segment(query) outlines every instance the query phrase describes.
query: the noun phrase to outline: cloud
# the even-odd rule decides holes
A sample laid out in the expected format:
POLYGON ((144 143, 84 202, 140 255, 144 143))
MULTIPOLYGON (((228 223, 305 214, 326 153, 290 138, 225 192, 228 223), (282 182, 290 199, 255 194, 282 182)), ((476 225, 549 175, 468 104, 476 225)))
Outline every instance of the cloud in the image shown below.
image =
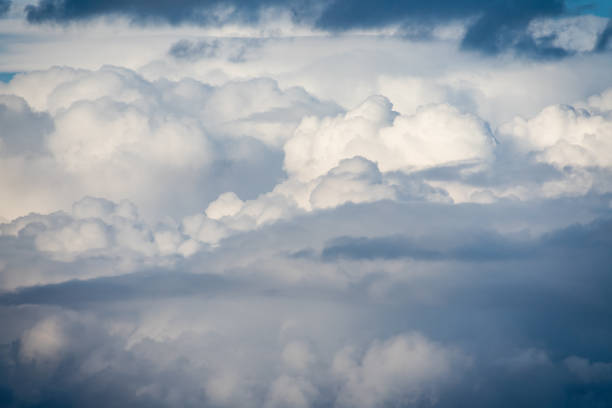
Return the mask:
POLYGON ((338 0, 310 3, 191 1, 176 3, 45 1, 31 2, 25 13, 42 24, 23 24, 15 6, 0 28, 9 40, 1 51, 3 70, 18 73, 0 87, 0 406, 261 407, 455 407, 608 406, 611 400, 612 199, 610 54, 592 51, 605 35, 608 19, 565 11, 564 1, 363 2, 338 0))
POLYGON ((219 41, 217 40, 210 42, 203 40, 197 42, 193 42, 188 40, 181 40, 172 45, 168 53, 175 58, 180 59, 190 59, 211 58, 217 56, 219 45, 219 41))
POLYGON ((605 28, 600 34, 598 38, 595 46, 593 51, 600 52, 606 51, 609 47, 610 42, 610 38, 612 38, 612 20, 609 20, 605 28))
POLYGON ((28 104, 23 98, 10 95, 0 95, 0 121, 3 127, 3 135, 0 141, 0 153, 4 156, 15 156, 27 154, 40 154, 43 150, 42 146, 45 140, 45 136, 52 132, 54 128, 54 124, 52 118, 47 113, 41 112, 33 112, 28 104))
POLYGON ((283 362, 291 369, 297 372, 305 372, 313 362, 314 357, 309 348, 308 344, 300 341, 293 341, 285 346, 282 353, 283 362))
POLYGON ((471 115, 461 113, 450 105, 427 106, 420 109, 413 115, 403 116, 394 112, 388 99, 380 96, 370 98, 354 109, 341 116, 321 119, 313 118, 304 119, 291 139, 285 145, 285 168, 289 174, 303 181, 311 180, 323 174, 338 164, 340 160, 358 155, 378 163, 382 171, 409 170, 455 162, 487 159, 496 144, 486 123, 471 115))
POLYGON ((406 258, 425 261, 436 261, 451 260, 463 262, 491 262, 532 258, 553 248, 561 247, 568 251, 572 251, 587 245, 597 248, 607 245, 612 227, 608 220, 602 220, 587 226, 576 226, 537 238, 527 237, 519 234, 515 237, 502 235, 492 231, 460 231, 455 234, 451 233, 444 237, 436 236, 435 238, 425 235, 410 237, 398 235, 371 237, 337 237, 326 243, 321 253, 321 258, 325 261, 335 261, 339 259, 370 260, 390 260, 406 258))
POLYGON ((170 191, 183 197, 181 201, 169 200, 166 208, 184 205, 181 216, 197 211, 228 187, 242 194, 256 194, 263 184, 270 186, 281 174, 279 145, 289 138, 303 115, 333 114, 339 111, 337 105, 320 101, 295 86, 282 91, 274 80, 263 78, 228 83, 215 88, 191 79, 151 82, 132 71, 116 67, 104 67, 96 71, 57 68, 18 75, 8 84, 2 86, 2 117, 5 131, 1 136, 3 153, 12 155, 0 164, 4 169, 0 182, 7 191, 18 191, 28 184, 39 184, 40 188, 27 190, 18 203, 3 199, 2 214, 13 218, 32 211, 45 212, 67 207, 74 201, 87 194, 102 196, 119 201, 127 197, 143 208, 146 214, 159 213, 159 205, 170 191), (246 183, 242 181, 245 174, 259 174, 258 181, 246 183), (59 182, 64 190, 59 195, 51 186, 59 182), (206 188, 191 189, 195 184, 206 188))
POLYGON ((12 1, 13 0, 1 0, 0 3, 0 17, 5 16, 3 15, 7 14, 11 7, 12 1))
POLYGON ((550 45, 564 50, 569 53, 574 52, 587 52, 592 51, 605 29, 607 22, 606 18, 589 15, 583 15, 553 19, 536 19, 531 22, 528 29, 537 44, 538 41, 544 42, 548 41, 550 45))
POLYGON ((313 398, 313 394, 316 394, 316 389, 308 382, 300 378, 294 378, 287 376, 280 376, 272 385, 265 406, 268 407, 284 407, 288 406, 305 408, 311 406, 310 402, 313 398))
POLYGON ((541 45, 536 44, 525 32, 529 22, 535 17, 554 16, 561 14, 564 9, 564 1, 554 0, 546 0, 534 2, 525 1, 511 2, 499 2, 492 4, 490 9, 469 28, 462 42, 462 46, 468 49, 478 49, 491 54, 496 54, 507 48, 515 48, 518 52, 538 57, 551 58, 563 57, 567 54, 563 49, 545 43, 541 45))
POLYGON ((243 63, 254 54, 254 52, 263 45, 264 40, 259 38, 231 38, 225 39, 200 40, 194 41, 186 39, 179 40, 170 47, 168 54, 176 60, 194 62, 202 60, 211 60, 217 58, 222 58, 232 63, 243 63))
MULTIPOLYGON (((566 108, 552 106, 533 119, 517 118, 501 127, 496 136, 485 122, 472 115, 462 113, 448 105, 433 105, 421 108, 413 115, 405 116, 393 111, 389 102, 384 97, 372 97, 355 109, 334 118, 306 117, 285 145, 285 167, 289 177, 280 182, 270 191, 248 200, 242 200, 235 192, 225 192, 208 205, 207 213, 184 217, 183 230, 193 239, 213 245, 232 235, 298 216, 302 213, 341 206, 347 203, 362 203, 386 200, 407 201, 422 200, 434 202, 450 201, 491 203, 501 200, 529 200, 567 195, 584 195, 593 190, 605 193, 610 191, 605 151, 608 93, 604 92, 576 105, 585 104, 592 113, 582 113, 584 122, 577 125, 575 130, 564 121, 563 116, 549 114, 566 108), (558 138, 567 137, 556 133, 553 129, 562 129, 572 141, 583 144, 583 135, 602 144, 590 151, 604 154, 601 160, 589 156, 566 163, 548 157, 557 154, 558 138), (526 135, 520 126, 526 126, 532 133, 526 135), (533 175, 540 172, 539 180, 533 175)), ((388 243, 372 244, 398 254, 406 249, 408 255, 455 259, 483 256, 502 256, 506 254, 522 254, 525 249, 490 237, 493 245, 482 251, 471 247, 426 250, 392 236, 388 243)), ((371 252, 360 245, 354 252, 366 256, 371 252)))
MULTIPOLYGON (((213 87, 191 80, 150 82, 129 70, 107 67, 97 71, 59 69, 18 76, 6 86, 7 91, 22 95, 52 114, 53 128, 39 130, 45 158, 38 161, 48 167, 49 157, 53 158, 53 176, 64 174, 77 180, 95 194, 118 197, 126 194, 141 205, 148 198, 160 197, 177 186, 174 180, 196 177, 209 181, 219 161, 251 159, 251 141, 259 139, 271 149, 279 149, 284 141, 284 167, 288 175, 267 192, 248 199, 237 189, 228 190, 216 201, 201 199, 199 206, 178 212, 182 221, 182 231, 195 241, 215 245, 228 236, 310 211, 336 207, 350 202, 359 203, 383 200, 449 200, 491 202, 506 197, 530 198, 565 194, 585 194, 592 188, 607 191, 604 174, 581 168, 565 170, 566 163, 557 158, 573 157, 559 143, 576 139, 591 131, 583 127, 598 129, 577 148, 603 154, 601 160, 588 155, 570 162, 575 165, 597 164, 605 168, 607 92, 582 103, 590 114, 577 117, 575 131, 565 123, 558 107, 550 107, 534 119, 517 118, 494 133, 483 119, 444 103, 419 107, 415 113, 406 115, 394 111, 389 101, 381 96, 373 96, 352 110, 337 116, 322 116, 339 109, 332 104, 321 103, 299 88, 280 89, 273 80, 255 79, 213 87), (536 186, 526 186, 516 179, 508 180, 505 185, 483 185, 483 174, 493 169, 501 175, 506 165, 497 158, 517 153, 527 165, 534 166, 529 155, 544 148, 534 157, 539 161, 557 167, 536 186), (274 140, 266 124, 258 134, 257 123, 277 123, 281 119, 288 122, 274 140), (540 128, 554 129, 556 125, 569 135, 565 136, 548 131, 546 136, 560 139, 556 141, 540 139, 540 128), (439 177, 433 168, 464 168, 449 178, 439 177), (53 85, 34 93, 34 84, 47 77, 53 85), (497 132, 509 144, 500 148, 497 132), (208 202, 207 215, 197 213, 208 202), (243 101, 238 110, 234 102, 238 100, 243 101), (264 97, 265 103, 258 103, 258 97, 264 97)), ((106 246, 102 227, 88 222, 65 229, 60 235, 66 242, 87 232, 92 245, 106 246)), ((174 254, 184 239, 170 232, 159 232, 158 243, 163 252, 174 254)), ((62 240, 39 238, 39 244, 49 248, 63 248, 62 240)), ((21 111, 30 109, 21 101, 21 111)))
POLYGON ((375 342, 369 347, 360 360, 354 361, 353 350, 349 348, 343 350, 334 357, 333 370, 342 383, 338 399, 338 406, 381 406, 389 403, 411 405, 417 404, 436 405, 435 382, 442 380, 451 374, 454 364, 466 364, 461 361, 464 357, 453 351, 432 343, 418 333, 410 333, 395 337, 383 343, 375 342))
POLYGON ((262 194, 255 199, 243 201, 233 192, 222 193, 215 201, 211 202, 206 210, 206 215, 201 214, 185 217, 183 221, 183 228, 191 238, 215 245, 222 239, 234 234, 259 228, 269 224, 293 218, 308 212, 333 208, 350 203, 356 204, 388 200, 400 200, 446 202, 450 200, 445 191, 431 187, 420 180, 411 180, 399 174, 382 174, 375 163, 359 156, 348 159, 343 159, 326 174, 309 181, 303 181, 290 178, 278 184, 272 191, 262 194))
MULTIPOLYGON (((165 1, 157 2, 153 5, 132 1, 119 4, 104 2, 83 3, 79 0, 41 0, 34 4, 27 5, 25 9, 27 20, 31 23, 66 23, 104 16, 127 16, 132 22, 145 23, 193 24, 208 26, 217 26, 234 23, 252 25, 260 23, 271 15, 283 14, 291 17, 292 22, 331 32, 340 32, 358 29, 377 29, 393 27, 402 35, 414 38, 429 38, 437 25, 452 24, 460 21, 466 26, 461 44, 464 49, 477 50, 486 54, 496 54, 512 49, 521 54, 538 58, 558 58, 571 54, 566 49, 542 38, 536 41, 528 29, 530 23, 537 19, 564 16, 567 10, 565 0, 515 1, 502 0, 492 3, 479 0, 417 2, 401 3, 389 1, 374 5, 360 0, 337 0, 329 2, 320 1, 312 3, 293 1, 288 3, 269 0, 246 3, 232 0, 220 1, 202 1, 190 0, 182 1, 179 6, 165 1)), ((183 41, 176 49, 179 54, 188 49, 183 41)), ((205 48, 195 46, 192 50, 205 48)), ((549 39, 556 39, 554 34, 549 39)))
POLYGON ((375 201, 386 199, 396 199, 396 190, 391 186, 383 184, 382 179, 382 175, 375 164, 358 156, 351 159, 345 159, 340 161, 339 165, 330 171, 313 190, 310 197, 310 202, 313 208, 332 208, 347 202, 357 203, 375 201))
POLYGON ((38 323, 24 334, 20 351, 20 358, 27 361, 35 360, 40 363, 44 363, 51 359, 55 359, 60 357, 60 352, 67 341, 61 327, 61 322, 53 318, 49 318, 38 323))
POLYGON ((567 105, 560 105, 548 107, 535 117, 527 120, 518 118, 511 122, 503 125, 500 129, 500 134, 510 134, 525 149, 541 152, 537 159, 561 167, 570 165, 577 166, 591 166, 610 167, 612 163, 609 159, 612 153, 612 123, 610 119, 612 91, 608 89, 600 95, 594 96, 590 100, 575 107, 567 105))
MULTIPOLYGON (((343 237, 335 239, 324 248, 321 255, 323 259, 330 260, 341 258, 374 260, 379 259, 388 259, 409 258, 432 261, 450 259, 470 262, 499 260, 525 257, 533 254, 530 243, 520 242, 514 242, 491 233, 482 232, 476 234, 472 237, 463 235, 461 243, 455 237, 456 243, 450 248, 443 248, 444 244, 440 242, 430 246, 417 243, 406 237, 396 236, 369 238, 343 237)), ((426 237, 419 237, 419 241, 431 241, 426 237)))
POLYGON ((392 1, 382 5, 373 6, 367 2, 346 0, 339 0, 324 9, 317 22, 318 26, 334 30, 375 27, 393 24, 407 25, 431 24, 461 19, 469 20, 461 45, 464 49, 477 50, 486 54, 497 54, 508 49, 513 49, 520 53, 536 57, 561 57, 568 54, 561 48, 545 44, 537 44, 527 32, 528 24, 534 19, 548 16, 553 17, 561 15, 564 11, 564 0, 547 0, 535 2, 523 1, 502 1, 492 2, 473 1, 451 2, 444 0, 429 2, 396 3, 392 1))
POLYGON ((587 359, 575 356, 570 356, 563 361, 570 372, 578 377, 583 381, 587 383, 608 382, 612 381, 612 364, 600 362, 591 362, 587 359))
POLYGON ((162 1, 151 4, 134 1, 126 3, 111 3, 103 2, 85 3, 79 0, 42 0, 34 5, 28 5, 25 9, 27 20, 32 23, 53 22, 69 22, 73 20, 81 20, 104 15, 126 15, 136 21, 142 22, 153 21, 163 21, 173 24, 188 22, 199 24, 220 24, 235 21, 243 23, 251 23, 258 19, 266 9, 281 6, 289 8, 295 5, 300 7, 300 2, 285 4, 276 0, 266 0, 258 2, 223 1, 215 0, 206 1, 192 0, 186 0, 178 4, 174 2, 162 1))
POLYGON ((153 228, 141 219, 135 206, 130 201, 123 201, 117 204, 101 198, 86 197, 74 203, 70 213, 58 212, 46 215, 32 214, 18 218, 7 224, 0 224, 0 237, 4 238, 4 245, 9 251, 7 258, 9 266, 7 271, 2 271, 2 286, 13 288, 31 283, 32 279, 50 283, 78 277, 90 277, 124 273, 142 268, 169 265, 175 262, 177 257, 190 256, 199 249, 200 244, 190 239, 173 223, 160 223, 153 228), (11 270, 24 262, 20 257, 19 252, 12 254, 10 249, 12 244, 21 246, 21 250, 35 254, 45 266, 40 265, 33 269, 26 267, 21 275, 12 275, 11 270), (93 264, 100 263, 100 269, 92 265, 84 271, 67 267, 63 271, 60 263, 71 263, 78 260, 93 264), (41 276, 38 267, 42 267, 46 271, 41 276), (109 265, 114 265, 109 271, 109 265))
MULTIPOLYGON (((196 403, 233 407, 295 404, 307 406, 367 406, 413 404, 448 407, 463 401, 483 406, 508 398, 523 403, 557 401, 569 392, 580 404, 588 398, 573 387, 586 387, 593 402, 606 401, 608 358, 604 356, 611 336, 607 327, 610 222, 603 220, 562 229, 555 228, 563 214, 576 217, 575 201, 548 202, 549 209, 537 204, 478 205, 370 203, 311 213, 301 220, 271 225, 261 230, 229 238, 215 251, 198 253, 187 261, 145 272, 24 288, 0 295, 0 315, 5 323, 2 335, 14 350, 0 353, 1 386, 12 390, 12 404, 28 401, 49 405, 55 401, 99 401, 88 405, 124 404, 169 406, 196 403), (504 240, 518 240, 538 256, 490 258, 486 264, 473 257, 461 261, 434 259, 378 258, 374 261, 339 259, 286 259, 286 250, 324 244, 327 237, 350 232, 352 236, 408 229, 407 235, 424 244, 461 245, 470 240, 486 254, 492 236, 475 234, 474 216, 481 225, 499 228, 504 240), (527 214, 533 214, 534 224, 551 222, 536 243, 525 233, 504 232, 527 214), (352 278, 350 285, 331 285, 331 274, 352 278), (289 282, 286 275, 301 268, 306 280, 289 282), (102 383, 105 398, 95 399, 102 383), (585 339, 583 332, 600 328, 585 339)), ((126 211, 107 201, 88 199, 75 205, 72 217, 111 219, 126 211)), ((62 263, 63 270, 87 266, 76 259, 62 263)))

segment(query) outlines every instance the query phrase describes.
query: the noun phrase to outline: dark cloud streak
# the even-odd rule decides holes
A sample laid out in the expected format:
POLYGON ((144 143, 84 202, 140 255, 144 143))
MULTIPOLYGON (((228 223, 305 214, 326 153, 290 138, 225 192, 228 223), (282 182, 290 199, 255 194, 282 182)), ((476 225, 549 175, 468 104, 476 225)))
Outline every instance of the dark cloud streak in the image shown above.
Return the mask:
POLYGON ((603 32, 599 36, 593 51, 597 52, 602 52, 606 51, 612 42, 612 19, 610 19, 603 32))
POLYGON ((202 296, 210 296, 231 289, 236 290, 238 285, 226 279, 212 275, 182 273, 174 271, 149 271, 123 275, 116 277, 108 277, 85 280, 74 280, 62 283, 27 287, 11 292, 0 295, 0 305, 44 304, 71 307, 93 303, 104 302, 116 302, 139 299, 149 300, 197 295, 202 296))
POLYGON ((196 42, 194 42, 184 39, 172 45, 168 53, 174 58, 179 59, 195 60, 215 57, 218 53, 219 47, 220 45, 218 40, 209 41, 203 40, 196 42))
POLYGON ((473 262, 492 261, 501 261, 515 259, 526 259, 534 257, 548 256, 551 251, 578 252, 583 249, 598 250, 612 247, 612 220, 596 220, 587 226, 576 225, 548 234, 536 239, 524 239, 508 237, 491 231, 463 231, 445 236, 423 236, 419 238, 398 235, 377 237, 341 237, 330 240, 321 253, 322 259, 328 261, 340 259, 371 260, 380 259, 397 259, 408 258, 427 261, 449 260, 473 262), (444 249, 444 243, 448 243, 444 249))
POLYGON ((138 0, 123 1, 115 0, 108 1, 98 0, 91 1, 73 0, 41 0, 35 5, 29 5, 25 8, 27 20, 31 23, 42 23, 47 22, 66 23, 77 20, 81 20, 108 15, 124 15, 136 22, 140 23, 162 21, 172 24, 191 23, 206 25, 222 24, 231 21, 236 21, 244 23, 255 23, 259 18, 263 9, 274 7, 286 7, 290 9, 295 2, 283 2, 279 0, 261 0, 254 2, 242 0, 183 0, 179 1, 159 0, 154 1, 138 0), (227 10, 232 10, 223 20, 215 12, 227 10))
MULTIPOLYGON (((299 0, 286 2, 275 0, 246 1, 242 0, 184 0, 177 2, 162 0, 151 2, 136 0, 124 1, 41 0, 36 4, 25 6, 26 18, 31 23, 64 23, 109 15, 123 15, 137 23, 164 22, 172 24, 190 23, 204 25, 220 25, 230 22, 253 24, 259 21, 263 11, 270 9, 288 12, 295 21, 304 22, 322 30, 338 32, 359 28, 377 28, 393 25, 403 27, 400 32, 411 33, 417 26, 419 33, 428 31, 426 27, 461 19, 474 19, 461 43, 464 49, 475 50, 488 54, 496 54, 511 48, 528 57, 557 58, 565 56, 564 51, 545 42, 539 45, 527 34, 527 26, 534 18, 561 16, 565 11, 565 0, 498 0, 494 1, 478 0, 460 0, 405 1, 391 0, 376 2, 360 0, 342 0, 307 2, 299 0), (220 18, 218 10, 231 11, 220 18)), ((180 55, 182 48, 176 50, 180 55)))

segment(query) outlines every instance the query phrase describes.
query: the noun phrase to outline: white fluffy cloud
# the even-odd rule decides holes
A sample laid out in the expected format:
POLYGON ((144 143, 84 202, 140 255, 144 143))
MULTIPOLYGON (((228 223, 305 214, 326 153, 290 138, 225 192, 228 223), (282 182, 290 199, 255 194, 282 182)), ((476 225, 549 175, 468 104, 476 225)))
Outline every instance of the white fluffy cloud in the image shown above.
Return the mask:
POLYGON ((70 213, 58 212, 46 215, 32 214, 18 218, 7 224, 0 224, 0 237, 13 237, 17 239, 32 240, 35 250, 55 261, 69 263, 79 260, 92 261, 106 259, 112 267, 92 268, 88 271, 80 271, 69 268, 58 274, 48 272, 46 277, 32 271, 23 271, 22 276, 3 276, 3 286, 8 287, 20 286, 29 282, 32 278, 47 282, 61 281, 73 277, 88 277, 113 275, 135 270, 147 265, 152 266, 170 265, 177 259, 191 255, 201 248, 201 244, 185 235, 178 226, 171 223, 158 223, 154 228, 141 219, 134 204, 128 201, 123 201, 117 204, 102 198, 85 197, 72 205, 70 213))
MULTIPOLYGON (((190 167, 197 168, 211 161, 211 146, 202 127, 196 120, 170 116, 164 112, 144 112, 136 107, 120 103, 101 100, 94 102, 79 102, 55 117, 55 131, 50 135, 49 148, 53 155, 71 172, 98 172, 110 168, 129 174, 135 173, 134 167, 147 167, 151 163, 164 167, 190 167)), ((113 176, 117 183, 122 178, 113 176)))
POLYGON ((345 159, 341 160, 338 166, 330 170, 328 174, 324 176, 313 190, 310 197, 310 203, 313 208, 332 208, 347 202, 359 203, 376 201, 386 199, 392 199, 396 198, 396 193, 393 186, 383 183, 383 178, 375 163, 369 161, 358 156, 351 159, 345 159))
POLYGON ((465 161, 484 160, 490 157, 495 142, 485 122, 474 116, 461 113, 456 109, 448 105, 427 106, 420 109, 413 115, 402 116, 393 111, 391 103, 384 97, 377 96, 368 99, 363 104, 341 116, 321 119, 313 118, 304 119, 294 136, 285 144, 285 167, 289 174, 303 181, 311 180, 326 173, 343 159, 359 156, 377 162, 382 172, 397 170, 410 170, 465 161))
POLYGON ((303 115, 333 114, 339 110, 333 103, 322 103, 300 88, 280 89, 274 80, 264 78, 232 82, 216 88, 188 78, 174 83, 166 80, 150 82, 131 70, 111 66, 92 71, 59 67, 18 75, 8 84, 1 84, 4 132, 0 134, 2 149, 7 154, 0 164, 4 169, 0 183, 7 192, 19 191, 20 186, 37 182, 41 187, 29 191, 19 204, 9 199, 3 200, 1 213, 9 219, 30 212, 48 212, 68 205, 84 195, 96 195, 118 200, 128 198, 139 204, 148 215, 169 211, 168 206, 181 205, 200 208, 218 194, 218 184, 229 184, 239 191, 251 188, 234 172, 254 171, 273 179, 282 169, 270 167, 269 161, 285 140, 290 137, 303 115), (173 195, 182 196, 179 202, 168 198, 173 195), (60 185, 63 191, 56 190, 53 185, 60 185), (253 156, 253 147, 261 153, 253 156), (15 120, 22 126, 11 125, 15 120))
POLYGON ((342 159, 337 165, 321 176, 305 182, 291 177, 276 186, 271 192, 265 193, 252 200, 242 201, 235 193, 229 192, 221 194, 216 200, 210 203, 205 213, 186 217, 183 221, 183 230, 193 238, 211 244, 216 244, 221 239, 241 231, 248 231, 281 220, 285 220, 307 212, 338 207, 347 203, 364 203, 386 200, 407 199, 443 201, 444 194, 422 183, 409 183, 392 175, 383 175, 378 168, 377 164, 360 156, 350 158, 342 159))
POLYGON ((576 106, 564 105, 549 106, 536 116, 529 119, 517 118, 513 121, 505 124, 500 127, 501 134, 516 141, 524 150, 538 152, 538 160, 561 167, 566 166, 587 166, 612 167, 612 105, 610 101, 612 97, 612 88, 599 95, 593 96, 586 102, 577 103, 576 106))

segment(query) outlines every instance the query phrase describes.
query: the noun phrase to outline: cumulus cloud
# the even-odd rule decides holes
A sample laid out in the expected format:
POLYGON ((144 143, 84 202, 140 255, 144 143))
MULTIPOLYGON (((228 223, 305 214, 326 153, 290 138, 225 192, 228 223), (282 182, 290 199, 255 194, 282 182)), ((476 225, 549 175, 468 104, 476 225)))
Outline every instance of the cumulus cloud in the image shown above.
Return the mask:
POLYGON ((121 3, 43 0, 24 10, 31 22, 61 25, 23 25, 15 7, 0 29, 11 42, 0 51, 2 70, 18 73, 0 86, 0 406, 261 407, 426 407, 607 406, 612 399, 611 340, 612 153, 610 55, 605 52, 608 19, 567 13, 564 1, 381 3, 336 0, 322 3, 239 2, 121 3))
POLYGON ((304 119, 291 139, 285 145, 285 167, 289 174, 303 181, 310 180, 323 174, 338 164, 340 160, 358 155, 377 162, 382 171, 407 170, 456 162, 476 160, 485 160, 490 154, 495 145, 495 141, 486 123, 474 116, 460 113, 456 108, 448 105, 428 106, 420 109, 412 116, 402 116, 393 111, 390 103, 386 98, 377 96, 366 100, 363 104, 341 116, 321 119, 313 118, 304 119))
POLYGON ((376 163, 359 156, 340 160, 339 164, 324 175, 308 181, 302 181, 291 177, 276 186, 272 191, 262 194, 255 199, 243 201, 233 192, 222 193, 217 199, 210 203, 205 213, 186 217, 183 221, 184 231, 193 238, 214 245, 222 239, 234 234, 259 228, 269 224, 293 218, 309 212, 334 208, 350 203, 357 204, 385 200, 451 202, 446 192, 428 185, 421 180, 410 179, 400 174, 382 174, 376 163))
POLYGON ((610 167, 612 163, 609 159, 612 155, 612 123, 610 119, 612 91, 607 89, 602 95, 595 96, 585 103, 580 103, 576 106, 562 105, 548 107, 535 117, 527 120, 518 118, 500 128, 501 134, 510 134, 524 149, 541 152, 537 159, 561 167, 569 165, 578 166, 591 166, 610 167))
POLYGON ((345 159, 340 161, 339 165, 331 170, 312 191, 310 201, 313 208, 326 208, 335 207, 347 202, 359 203, 387 199, 393 199, 397 196, 393 187, 382 183, 382 175, 375 164, 358 156, 351 159, 345 159))
POLYGON ((572 156, 561 151, 567 142, 582 143, 590 128, 596 129, 589 140, 606 142, 607 92, 589 99, 584 108, 549 107, 534 119, 527 120, 519 118, 502 126, 498 132, 504 143, 500 145, 487 123, 472 115, 462 113, 448 105, 434 105, 419 109, 414 115, 404 116, 395 112, 386 98, 374 97, 342 116, 320 119, 313 117, 305 118, 285 145, 285 167, 289 178, 276 185, 272 190, 253 199, 243 200, 235 192, 226 192, 210 203, 204 214, 186 216, 182 222, 182 230, 194 240, 213 245, 232 235, 310 211, 335 207, 348 203, 359 203, 383 200, 414 200, 443 201, 452 198, 459 201, 493 202, 505 197, 527 199, 564 195, 586 194, 593 188, 608 192, 607 183, 599 181, 608 173, 594 173, 587 169, 563 169, 566 165, 607 167, 605 144, 595 148, 587 141, 585 145, 592 152, 603 153, 601 160, 588 156, 572 156), (511 180, 505 185, 485 186, 481 174, 492 170, 503 172, 508 164, 497 159, 504 154, 497 151, 506 148, 511 155, 516 144, 527 166, 535 167, 539 161, 557 167, 537 185, 528 187, 520 180, 511 180), (466 167, 457 180, 439 180, 433 167, 466 167), (585 112, 575 128, 566 123, 567 115, 560 115, 564 112, 585 112), (568 163, 555 158, 570 158, 568 163), (535 153, 535 164, 529 156, 535 153))
MULTIPOLYGON (((0 224, 0 237, 16 242, 21 242, 32 251, 42 254, 49 260, 50 269, 61 268, 60 264, 82 260, 86 263, 104 260, 101 270, 93 267, 88 271, 81 272, 68 268, 58 273, 47 272, 47 277, 41 276, 34 270, 24 270, 21 275, 12 275, 12 266, 2 273, 2 286, 15 287, 28 283, 32 279, 48 282, 78 277, 88 277, 129 272, 147 265, 151 267, 169 265, 176 261, 175 257, 190 256, 200 248, 202 239, 195 241, 189 238, 177 225, 170 223, 160 223, 153 227, 141 219, 134 204, 125 200, 117 204, 102 198, 86 197, 74 203, 70 212, 58 212, 46 215, 32 214, 18 218, 7 224, 0 224), (115 265, 116 270, 104 270, 110 265, 115 265), (50 261, 60 261, 56 264, 50 261)), ((14 252, 7 259, 18 264, 22 261, 14 252)))
POLYGON ((217 88, 193 80, 149 82, 131 70, 114 67, 105 67, 97 71, 90 71, 59 68, 18 75, 9 83, 0 86, 3 93, 3 117, 2 152, 12 156, 2 163, 6 170, 1 181, 8 191, 16 191, 21 185, 38 182, 42 188, 29 191, 20 205, 7 199, 3 203, 3 215, 12 217, 32 211, 45 212, 64 207, 85 194, 96 194, 118 200, 128 198, 136 202, 150 214, 169 191, 183 196, 182 202, 194 212, 220 193, 218 185, 226 183, 239 192, 253 194, 252 189, 278 176, 282 169, 274 166, 279 145, 291 135, 302 115, 338 112, 339 108, 332 103, 320 102, 302 89, 294 87, 282 91, 275 81, 263 78, 230 83, 217 88), (61 199, 48 187, 62 180, 73 180, 61 199), (243 174, 257 172, 261 177, 255 185, 238 182, 243 168, 249 169, 243 174), (33 181, 24 162, 33 149, 39 154, 28 161, 28 166, 37 168, 38 181, 33 181), (193 190, 192 185, 204 186, 193 190))

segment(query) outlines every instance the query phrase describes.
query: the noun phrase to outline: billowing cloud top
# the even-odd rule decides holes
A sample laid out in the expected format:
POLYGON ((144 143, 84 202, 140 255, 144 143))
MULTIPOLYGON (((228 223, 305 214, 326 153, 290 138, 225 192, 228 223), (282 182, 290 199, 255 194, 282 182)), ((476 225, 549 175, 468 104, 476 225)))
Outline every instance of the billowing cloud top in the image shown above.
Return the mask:
POLYGON ((0 176, 0 407, 360 407, 602 407, 612 405, 612 87, 611 20, 595 5, 577 1, 320 1, 137 1, 17 0, 0 4, 0 176))

